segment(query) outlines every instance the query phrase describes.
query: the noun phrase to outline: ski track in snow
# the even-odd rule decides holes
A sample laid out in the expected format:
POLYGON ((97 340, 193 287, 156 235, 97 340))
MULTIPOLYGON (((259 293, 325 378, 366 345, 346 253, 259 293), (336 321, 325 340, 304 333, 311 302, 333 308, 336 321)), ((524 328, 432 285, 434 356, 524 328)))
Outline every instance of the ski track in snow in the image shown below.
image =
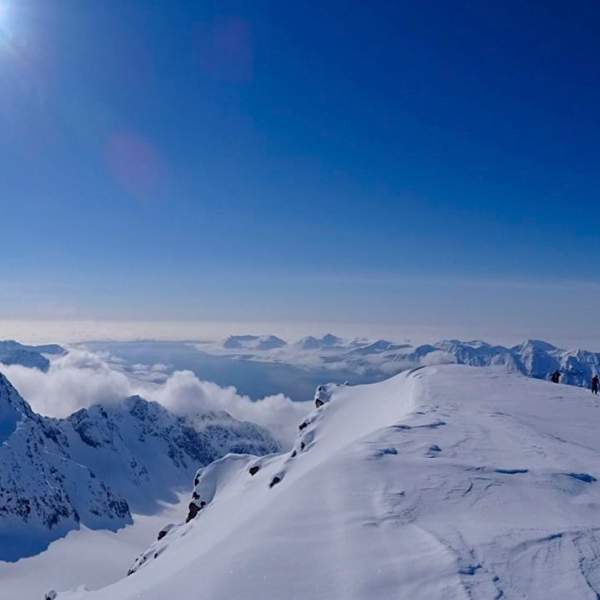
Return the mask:
POLYGON ((229 455, 204 470, 197 490, 208 493, 206 506, 192 522, 174 529, 147 551, 148 558, 134 574, 99 592, 59 594, 59 600, 153 600, 190 595, 207 600, 243 599, 444 600, 464 599, 595 600, 600 599, 600 447, 598 402, 587 392, 481 368, 446 366, 411 370, 379 384, 340 388, 329 403, 310 414, 291 452, 262 458, 229 455), (248 471, 253 465, 260 468, 253 476, 248 471))

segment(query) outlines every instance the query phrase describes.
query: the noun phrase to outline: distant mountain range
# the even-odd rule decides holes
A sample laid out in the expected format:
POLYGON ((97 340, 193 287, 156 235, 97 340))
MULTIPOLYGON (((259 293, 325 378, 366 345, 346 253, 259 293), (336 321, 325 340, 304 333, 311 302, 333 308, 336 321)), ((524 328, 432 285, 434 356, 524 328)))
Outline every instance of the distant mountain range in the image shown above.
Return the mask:
POLYGON ((9 365, 17 364, 23 366, 37 368, 43 371, 47 371, 50 363, 48 359, 45 355, 52 355, 56 356, 65 354, 66 350, 60 346, 55 344, 33 346, 21 344, 13 340, 0 341, 0 362, 9 365))
POLYGON ((196 469, 230 452, 265 454, 279 450, 279 445, 265 429, 253 424, 236 420, 225 412, 204 414, 185 418, 174 415, 160 405, 137 396, 112 404, 82 409, 65 419, 53 419, 36 414, 4 376, 0 375, 0 560, 15 560, 41 551, 52 541, 83 524, 89 528, 115 530, 131 522, 131 512, 149 513, 156 509, 159 501, 175 500, 175 490, 187 488, 196 469))
POLYGON ((474 366, 504 366, 510 371, 516 371, 528 376, 540 379, 548 379, 553 372, 557 370, 561 372, 561 383, 580 386, 588 386, 593 375, 600 372, 600 353, 578 350, 563 350, 540 340, 528 340, 519 345, 511 347, 494 346, 481 341, 464 342, 457 340, 447 340, 431 345, 418 346, 413 352, 406 355, 407 359, 423 363, 434 362, 451 362, 474 366))
POLYGON ((227 349, 265 350, 270 350, 283 347, 287 344, 285 341, 278 337, 273 335, 257 336, 253 335, 239 335, 237 336, 231 336, 226 339, 223 344, 223 347, 227 349))
MULTIPOLYGON (((220 346, 213 346, 212 352, 236 355, 243 349, 243 359, 327 369, 334 371, 356 383, 374 381, 410 368, 426 364, 454 363, 475 366, 501 366, 511 371, 541 379, 548 379, 551 373, 557 370, 561 371, 561 382, 572 385, 587 386, 595 373, 600 373, 600 353, 581 350, 564 350, 541 340, 528 340, 519 345, 508 347, 493 345, 480 341, 443 340, 435 343, 416 346, 396 343, 385 339, 373 340, 357 339, 345 340, 330 333, 320 338, 309 336, 291 344, 273 335, 255 336, 231 336, 220 346)), ((203 346, 202 351, 211 352, 211 348, 203 346)))

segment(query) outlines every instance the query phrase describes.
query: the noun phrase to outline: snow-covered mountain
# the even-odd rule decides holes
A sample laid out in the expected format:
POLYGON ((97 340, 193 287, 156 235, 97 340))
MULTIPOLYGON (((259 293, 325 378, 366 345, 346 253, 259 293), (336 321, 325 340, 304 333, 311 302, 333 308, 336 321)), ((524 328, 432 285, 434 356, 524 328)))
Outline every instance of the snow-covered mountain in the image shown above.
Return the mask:
POLYGON ((229 336, 223 343, 223 347, 227 349, 241 350, 271 350, 276 348, 280 348, 286 345, 287 343, 279 337, 272 335, 257 336, 253 335, 238 335, 236 336, 229 336))
POLYGON ((226 413, 212 413, 189 417, 176 416, 158 404, 134 396, 122 402, 80 410, 66 419, 52 419, 35 414, 4 376, 0 376, 0 560, 11 560, 41 551, 51 541, 82 525, 92 528, 118 529, 131 521, 130 511, 146 513, 153 511, 159 501, 175 501, 175 491, 186 485, 196 469, 230 452, 271 453, 280 447, 266 430, 254 424, 237 421, 226 413))
MULTIPOLYGON (((559 370, 562 375, 562 382, 580 386, 589 386, 592 376, 600 371, 600 354, 582 350, 564 350, 543 341, 529 340, 512 347, 489 344, 483 341, 444 340, 435 343, 415 346, 405 343, 397 343, 383 339, 376 340, 360 339, 346 340, 328 333, 321 338, 309 336, 289 345, 281 339, 278 346, 262 347, 255 340, 268 339, 274 336, 237 336, 236 338, 252 337, 253 341, 245 346, 244 360, 282 364, 314 370, 321 369, 331 371, 336 380, 349 380, 355 383, 373 382, 416 366, 435 364, 454 363, 475 366, 490 366, 501 365, 510 370, 541 379, 548 379, 554 371, 559 370)), ((233 352, 235 346, 202 346, 203 352, 236 356, 233 352)))
POLYGON ((342 348, 346 346, 346 343, 343 339, 332 334, 326 334, 322 337, 318 338, 311 336, 307 336, 299 340, 295 344, 296 347, 302 350, 331 349, 334 348, 342 348))
POLYGON ((13 340, 8 340, 4 341, 0 341, 0 362, 9 365, 19 365, 32 368, 37 368, 43 371, 47 371, 50 365, 48 358, 44 355, 61 355, 65 353, 64 349, 58 345, 52 344, 37 346, 24 345, 13 340))
POLYGON ((167 597, 259 600, 288 597, 309 600, 410 598, 416 600, 486 600, 495 598, 539 600, 596 600, 600 595, 600 490, 598 464, 600 449, 600 404, 585 390, 538 381, 495 369, 448 365, 413 369, 378 384, 337 387, 330 401, 306 417, 292 451, 269 457, 229 455, 198 471, 192 496, 198 513, 189 522, 172 527, 132 565, 131 575, 97 592, 58 593, 58 600, 161 600, 167 597))
POLYGON ((63 536, 70 530, 83 524, 92 529, 101 528, 114 530, 131 522, 129 507, 125 499, 117 495, 86 466, 82 464, 72 455, 65 429, 65 423, 35 414, 6 379, 0 374, 0 560, 14 560, 40 551, 52 540, 63 536))
POLYGON ((438 342, 432 346, 420 346, 407 356, 409 360, 418 359, 422 362, 436 353, 444 353, 449 361, 474 366, 487 366, 500 365, 534 378, 547 379, 556 370, 561 371, 561 381, 567 384, 581 386, 589 386, 592 376, 600 371, 600 354, 581 350, 566 350, 558 348, 546 342, 537 340, 528 340, 519 345, 508 348, 501 346, 494 346, 481 341, 464 342, 456 340, 438 342))

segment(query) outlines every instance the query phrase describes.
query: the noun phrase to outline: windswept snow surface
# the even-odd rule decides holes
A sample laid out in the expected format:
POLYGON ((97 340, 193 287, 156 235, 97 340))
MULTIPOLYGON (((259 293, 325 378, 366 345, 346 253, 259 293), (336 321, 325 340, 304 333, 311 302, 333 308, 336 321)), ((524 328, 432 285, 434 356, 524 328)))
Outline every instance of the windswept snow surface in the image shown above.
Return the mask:
POLYGON ((595 600, 600 596, 600 441, 600 409, 598 400, 585 390, 512 375, 499 370, 452 365, 414 369, 377 384, 338 388, 329 402, 309 415, 291 452, 267 457, 228 455, 198 473, 195 502, 208 502, 195 519, 172 529, 161 541, 155 543, 135 564, 136 572, 101 591, 61 593, 58 600, 157 600, 192 597, 209 600, 280 600, 470 599, 595 600))

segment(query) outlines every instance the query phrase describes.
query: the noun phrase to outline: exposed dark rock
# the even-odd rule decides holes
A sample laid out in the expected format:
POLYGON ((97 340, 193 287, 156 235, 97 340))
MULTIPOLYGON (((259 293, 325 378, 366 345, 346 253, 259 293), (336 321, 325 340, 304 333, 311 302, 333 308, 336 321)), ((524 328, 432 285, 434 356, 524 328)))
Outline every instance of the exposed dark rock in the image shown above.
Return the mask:
POLYGON ((175 525, 171 523, 166 525, 160 530, 158 534, 157 539, 159 541, 165 537, 169 531, 171 531, 175 525))
POLYGON ((187 523, 194 519, 197 515, 200 510, 200 508, 194 503, 196 502, 191 502, 188 507, 188 511, 189 511, 186 519, 186 523, 187 523))
POLYGON ((194 519, 200 511, 202 509, 206 506, 206 501, 200 501, 199 505, 194 501, 189 504, 188 509, 189 509, 188 514, 186 519, 186 523, 187 523, 194 519))
POLYGON ((587 473, 568 473, 568 476, 577 480, 581 481, 585 483, 592 483, 597 481, 597 479, 593 476, 587 473))

